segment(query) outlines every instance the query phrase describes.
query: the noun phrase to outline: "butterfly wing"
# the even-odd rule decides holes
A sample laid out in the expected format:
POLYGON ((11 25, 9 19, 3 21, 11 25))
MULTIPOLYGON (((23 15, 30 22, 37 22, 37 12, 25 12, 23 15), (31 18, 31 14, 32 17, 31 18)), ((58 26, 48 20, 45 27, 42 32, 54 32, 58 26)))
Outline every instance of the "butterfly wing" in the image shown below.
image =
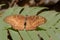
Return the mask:
POLYGON ((8 16, 5 18, 5 22, 9 23, 15 30, 23 30, 24 28, 25 17, 21 15, 10 15, 12 16, 8 16))
POLYGON ((36 29, 36 27, 40 25, 45 23, 46 20, 44 20, 46 19, 40 16, 28 16, 26 22, 26 30, 32 30, 36 29))

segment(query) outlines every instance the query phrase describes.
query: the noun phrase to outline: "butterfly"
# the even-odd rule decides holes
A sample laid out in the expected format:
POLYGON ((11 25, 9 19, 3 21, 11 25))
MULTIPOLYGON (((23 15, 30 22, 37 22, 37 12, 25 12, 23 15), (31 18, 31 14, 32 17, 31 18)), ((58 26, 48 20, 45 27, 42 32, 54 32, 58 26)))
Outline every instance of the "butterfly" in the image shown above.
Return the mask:
POLYGON ((47 21, 46 20, 44 17, 33 15, 35 16, 25 16, 21 15, 17 14, 19 15, 12 15, 5 17, 4 21, 12 26, 13 29, 18 30, 25 30, 23 29, 28 30, 32 30, 36 29, 39 25, 43 24, 47 21))

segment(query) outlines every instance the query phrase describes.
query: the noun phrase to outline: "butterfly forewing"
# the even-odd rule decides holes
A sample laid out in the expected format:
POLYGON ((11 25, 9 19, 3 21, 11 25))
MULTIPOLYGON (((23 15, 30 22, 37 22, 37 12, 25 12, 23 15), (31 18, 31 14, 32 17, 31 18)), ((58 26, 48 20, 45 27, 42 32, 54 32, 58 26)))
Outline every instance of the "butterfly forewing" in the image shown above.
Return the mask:
POLYGON ((36 29, 36 27, 44 23, 45 23, 46 20, 44 20, 46 19, 40 16, 28 16, 26 22, 26 30, 32 30, 36 29))
POLYGON ((23 30, 24 28, 25 17, 21 15, 10 15, 12 16, 8 16, 5 18, 5 22, 9 23, 15 30, 23 30))

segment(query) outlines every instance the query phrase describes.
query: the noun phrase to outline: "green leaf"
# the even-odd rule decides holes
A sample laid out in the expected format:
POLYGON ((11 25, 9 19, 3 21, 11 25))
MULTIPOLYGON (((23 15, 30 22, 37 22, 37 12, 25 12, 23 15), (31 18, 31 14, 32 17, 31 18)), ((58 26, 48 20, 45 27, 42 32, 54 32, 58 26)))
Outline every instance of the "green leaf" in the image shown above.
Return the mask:
POLYGON ((7 37, 8 33, 7 35, 7 30, 2 29, 4 30, 0 29, 0 40, 7 40, 8 39, 7 37))
POLYGON ((38 31, 38 34, 41 35, 39 36, 43 38, 43 40, 49 40, 50 39, 49 36, 48 36, 46 31, 38 31))
POLYGON ((32 40, 26 31, 19 31, 20 34, 23 39, 24 40, 32 40))
POLYGON ((29 7, 31 8, 27 7, 29 8, 24 8, 23 12, 20 14, 27 15, 36 15, 37 13, 38 12, 44 9, 46 9, 46 7, 40 7, 42 8, 38 7, 29 7))
POLYGON ((22 40, 18 32, 13 30, 9 30, 11 36, 13 40, 22 40))
POLYGON ((48 35, 53 39, 51 40, 60 40, 56 35, 56 34, 53 29, 48 29, 50 30, 47 30, 48 35))
POLYGON ((40 40, 40 37, 39 39, 37 31, 27 31, 32 40, 40 40))

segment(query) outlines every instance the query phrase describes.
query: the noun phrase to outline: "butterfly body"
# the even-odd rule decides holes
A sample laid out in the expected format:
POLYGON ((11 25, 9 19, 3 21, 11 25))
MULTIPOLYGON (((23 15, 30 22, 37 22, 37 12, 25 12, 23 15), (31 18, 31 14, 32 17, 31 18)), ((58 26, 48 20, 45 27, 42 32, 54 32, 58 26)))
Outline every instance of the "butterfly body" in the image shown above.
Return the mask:
POLYGON ((5 18, 5 22, 9 23, 15 30, 24 30, 25 29, 25 30, 33 30, 36 29, 38 25, 38 26, 45 23, 46 20, 45 20, 46 19, 40 16, 27 16, 27 17, 21 15, 11 15, 11 16, 8 16, 5 18), (25 23, 26 23, 26 24, 25 23), (25 25, 24 25, 25 24, 25 25))

